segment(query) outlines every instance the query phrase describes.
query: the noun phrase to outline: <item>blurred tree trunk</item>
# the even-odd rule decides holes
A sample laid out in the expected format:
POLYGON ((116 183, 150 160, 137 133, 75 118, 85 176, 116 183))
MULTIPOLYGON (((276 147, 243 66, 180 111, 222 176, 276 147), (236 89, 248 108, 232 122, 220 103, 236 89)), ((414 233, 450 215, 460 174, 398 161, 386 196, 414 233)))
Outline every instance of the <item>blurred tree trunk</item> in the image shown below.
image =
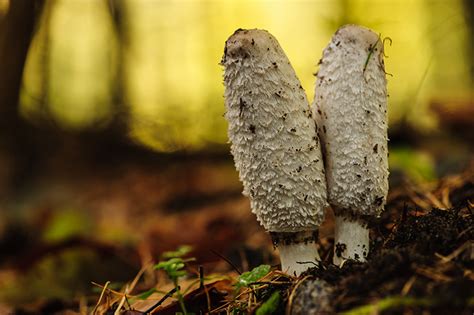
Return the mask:
MULTIPOLYGON (((7 197, 11 198, 13 194, 20 191, 39 172, 48 172, 54 169, 66 169, 70 172, 80 171, 80 164, 87 166, 102 161, 108 164, 114 160, 119 160, 131 153, 127 158, 133 158, 143 152, 143 148, 131 144, 126 137, 126 116, 122 93, 123 72, 119 70, 119 76, 114 94, 115 113, 108 125, 101 129, 78 132, 69 132, 59 129, 47 119, 47 110, 44 114, 46 119, 39 122, 38 126, 22 118, 19 111, 19 100, 24 67, 28 51, 39 20, 47 4, 45 0, 15 0, 10 2, 10 6, 6 15, 0 21, 0 199, 7 197)), ((123 10, 122 1, 110 1, 111 13, 114 19, 117 35, 120 41, 125 41, 123 18, 123 10)), ((46 78, 49 70, 47 59, 42 70, 46 78)), ((43 102, 47 102, 47 96, 43 95, 43 102)), ((54 0, 48 4, 54 6, 54 0)), ((46 50, 45 57, 50 54, 46 50)), ((46 79, 45 85, 49 84, 46 79)))
POLYGON ((109 127, 112 133, 119 133, 123 137, 123 133, 127 130, 126 117, 128 117, 129 111, 123 91, 124 91, 125 77, 124 69, 125 61, 124 59, 125 55, 125 51, 129 43, 127 30, 125 24, 126 14, 125 9, 126 11, 125 5, 123 0, 107 0, 110 14, 113 22, 114 28, 118 41, 118 61, 117 78, 115 82, 113 99, 115 107, 113 111, 115 114, 114 118, 109 127))
POLYGON ((125 1, 121 0, 101 0, 107 3, 110 15, 113 23, 114 29, 118 42, 118 66, 116 78, 114 84, 112 102, 113 102, 112 113, 109 122, 103 127, 99 129, 84 130, 77 134, 73 135, 69 134, 64 141, 70 142, 74 146, 81 149, 83 162, 104 167, 109 167, 116 163, 120 163, 129 160, 135 160, 139 159, 145 155, 150 156, 155 155, 149 149, 134 143, 127 137, 128 129, 129 107, 124 93, 125 75, 124 67, 125 63, 125 50, 127 49, 129 41, 126 26, 126 9, 125 1))
POLYGON ((113 153, 111 155, 116 155, 114 153, 122 153, 136 149, 134 145, 128 140, 127 136, 128 126, 127 121, 129 112, 124 93, 124 51, 128 43, 127 32, 125 24, 126 12, 125 4, 123 0, 103 0, 107 3, 114 27, 114 30, 118 40, 118 66, 116 79, 114 84, 112 101, 113 103, 112 116, 109 123, 101 130, 89 132, 84 132, 84 136, 95 143, 95 151, 99 151, 99 155, 106 152, 113 153), (92 135, 96 136, 90 137, 92 135))
MULTIPOLYGON (((7 181, 13 179, 13 183, 20 181, 30 164, 32 156, 28 135, 31 127, 20 117, 18 104, 24 66, 27 54, 38 18, 44 5, 44 0, 16 0, 10 2, 8 12, 1 21, 0 28, 0 142, 2 154, 8 153, 8 157, 3 159, 2 172, 7 181)), ((2 186, 9 185, 5 181, 2 186)))

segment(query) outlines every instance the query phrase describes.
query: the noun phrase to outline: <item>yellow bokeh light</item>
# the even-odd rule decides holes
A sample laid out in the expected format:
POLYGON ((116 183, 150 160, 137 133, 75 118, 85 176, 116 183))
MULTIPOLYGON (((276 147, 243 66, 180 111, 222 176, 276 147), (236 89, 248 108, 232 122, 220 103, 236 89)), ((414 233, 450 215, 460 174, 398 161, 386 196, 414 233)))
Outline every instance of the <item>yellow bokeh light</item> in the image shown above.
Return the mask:
MULTIPOLYGON (((436 122, 428 115, 427 104, 434 99, 453 96, 462 97, 471 92, 468 49, 468 30, 463 18, 463 8, 461 0, 443 1, 413 0, 399 1, 349 0, 329 1, 177 1, 126 0, 123 7, 126 37, 123 47, 122 70, 124 74, 121 92, 127 108, 130 135, 135 139, 158 150, 199 149, 214 144, 223 144, 227 142, 223 100, 222 69, 218 64, 222 56, 225 41, 237 28, 260 28, 269 30, 281 43, 311 100, 314 94, 313 88, 318 61, 331 36, 340 25, 347 23, 358 23, 391 38, 394 44, 386 47, 386 70, 394 76, 388 77, 390 98, 389 103, 390 122, 395 123, 403 118, 416 119, 416 127, 433 128, 436 122)), ((48 100, 52 115, 65 124, 81 127, 107 118, 112 110, 112 85, 117 80, 113 63, 116 43, 105 1, 63 1, 56 1, 49 26, 51 47, 48 100)), ((33 112, 37 106, 33 100, 45 90, 41 77, 41 54, 45 47, 38 38, 45 36, 40 29, 32 46, 24 80, 25 92, 22 97, 24 113, 33 112)))

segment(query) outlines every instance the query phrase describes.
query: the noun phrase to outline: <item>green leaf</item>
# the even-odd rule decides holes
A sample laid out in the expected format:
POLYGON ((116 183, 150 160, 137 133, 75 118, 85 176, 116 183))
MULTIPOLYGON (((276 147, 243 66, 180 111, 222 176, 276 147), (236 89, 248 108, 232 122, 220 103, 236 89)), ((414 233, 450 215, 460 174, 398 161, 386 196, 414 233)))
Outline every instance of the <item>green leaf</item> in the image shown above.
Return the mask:
POLYGON ((260 265, 251 270, 252 271, 245 272, 240 275, 236 284, 236 289, 238 290, 243 287, 247 287, 254 282, 255 282, 267 275, 270 271, 271 266, 267 265, 260 265))
POLYGON ((188 273, 184 270, 181 270, 185 267, 185 263, 190 261, 194 261, 196 259, 192 258, 185 259, 179 258, 172 258, 168 260, 160 262, 154 266, 154 269, 161 269, 165 271, 171 280, 175 281, 179 278, 184 276, 188 273))
POLYGON ((257 309, 256 314, 257 315, 265 315, 274 314, 276 311, 279 305, 280 301, 280 293, 279 291, 275 291, 270 297, 267 301, 266 301, 257 309))
POLYGON ((372 304, 360 306, 348 311, 343 313, 345 315, 368 315, 381 312, 387 310, 391 310, 407 306, 415 306, 428 307, 432 305, 434 301, 428 298, 418 298, 399 296, 390 296, 378 301, 377 301, 372 304))
POLYGON ((156 288, 152 288, 148 290, 141 293, 134 297, 135 298, 141 300, 145 300, 150 297, 153 293, 157 292, 156 288))
POLYGON ((188 245, 183 245, 179 247, 178 248, 176 251, 172 251, 164 252, 162 255, 163 258, 175 258, 184 256, 190 252, 192 251, 192 247, 188 245))
POLYGON ((157 269, 169 270, 170 269, 177 269, 178 265, 184 265, 183 263, 183 259, 181 258, 172 258, 166 261, 162 261, 155 265, 154 268, 157 269))

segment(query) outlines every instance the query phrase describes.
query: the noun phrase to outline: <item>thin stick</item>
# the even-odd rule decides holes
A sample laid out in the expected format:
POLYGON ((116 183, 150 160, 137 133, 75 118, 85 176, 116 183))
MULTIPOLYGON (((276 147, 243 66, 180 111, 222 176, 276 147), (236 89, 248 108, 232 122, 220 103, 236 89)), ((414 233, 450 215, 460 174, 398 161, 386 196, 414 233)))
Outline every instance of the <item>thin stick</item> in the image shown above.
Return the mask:
POLYGON ((379 41, 380 43, 380 34, 376 42, 372 45, 370 46, 369 53, 366 60, 364 64, 363 71, 364 75, 366 70, 366 69, 368 65, 370 59, 373 54, 378 43, 379 41))
POLYGON ((158 307, 167 299, 175 293, 179 288, 180 287, 176 287, 174 288, 168 292, 156 303, 152 306, 143 312, 146 314, 150 313, 158 307))
POLYGON ((138 282, 141 277, 145 271, 150 265, 149 263, 148 265, 144 265, 139 271, 132 282, 129 287, 130 288, 129 291, 132 291, 134 289, 138 282))
POLYGON ((287 282, 271 281, 258 281, 250 283, 250 285, 269 285, 267 284, 276 285, 287 285, 293 283, 291 282, 287 282))
POLYGON ((107 288, 110 283, 110 281, 107 281, 103 287, 103 288, 100 295, 99 299, 92 313, 93 314, 95 314, 102 300, 106 290, 107 290, 107 288))
MULTIPOLYGON (((119 296, 121 297, 125 294, 122 292, 121 292, 111 289, 107 289, 107 292, 109 292, 119 296)), ((101 288, 104 288, 104 285, 99 284, 94 282, 90 282, 94 285, 101 288)))
POLYGON ((455 258, 467 249, 472 246, 473 246, 473 243, 469 241, 466 242, 447 256, 442 256, 441 254, 435 253, 436 256, 442 260, 441 263, 445 263, 449 262, 455 258))
POLYGON ((415 282, 417 278, 416 275, 414 275, 406 282, 402 289, 401 294, 402 296, 406 296, 412 287, 415 282))
POLYGON ((306 276, 296 283, 296 284, 293 288, 289 296, 285 314, 288 315, 290 315, 294 297, 297 289, 301 284, 302 283, 309 278, 310 278, 310 276, 306 276))
POLYGON ((199 278, 200 288, 203 288, 204 286, 204 273, 203 266, 201 265, 199 265, 199 278))
POLYGON ((211 310, 211 302, 209 293, 205 285, 204 284, 204 270, 202 265, 199 265, 199 280, 200 286, 199 288, 204 291, 205 295, 206 295, 206 299, 208 311, 210 314, 211 310))
POLYGON ((120 315, 121 311, 122 308, 126 300, 127 295, 129 292, 129 288, 128 284, 125 288, 123 297, 122 298, 120 301, 118 306, 115 312, 114 311, 114 315, 120 315))
POLYGON ((219 253, 213 250, 211 250, 211 252, 219 257, 225 261, 240 275, 243 273, 228 259, 219 253))

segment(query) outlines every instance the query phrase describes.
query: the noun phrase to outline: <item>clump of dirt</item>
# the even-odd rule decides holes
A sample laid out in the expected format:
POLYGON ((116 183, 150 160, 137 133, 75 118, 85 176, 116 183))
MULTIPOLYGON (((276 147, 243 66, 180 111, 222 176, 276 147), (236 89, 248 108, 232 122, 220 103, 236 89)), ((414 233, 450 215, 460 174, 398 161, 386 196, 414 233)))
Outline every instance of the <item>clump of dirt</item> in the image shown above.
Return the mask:
POLYGON ((473 217, 467 213, 463 214, 459 209, 442 210, 434 209, 426 215, 420 216, 411 216, 397 223, 395 232, 390 235, 384 247, 384 248, 397 249, 411 247, 415 253, 423 255, 428 255, 436 253, 443 255, 448 255, 459 246, 465 242, 472 239, 474 234, 473 225, 473 217))
MULTIPOLYGON (((324 262, 318 267, 311 270, 310 275, 324 280, 333 285, 336 311, 344 311, 390 297, 400 297, 398 306, 394 302, 394 307, 399 311, 403 309, 417 310, 421 306, 435 314, 458 313, 472 314, 473 304, 474 275, 472 271, 474 266, 473 254, 474 246, 474 217, 469 208, 443 210, 435 209, 422 216, 415 211, 411 212, 405 208, 400 218, 391 229, 378 230, 368 261, 364 264, 351 261, 347 261, 340 269, 328 262, 324 262)), ((376 226, 383 226, 383 222, 378 222, 376 226)), ((379 220, 384 221, 388 217, 384 217, 379 220)))

